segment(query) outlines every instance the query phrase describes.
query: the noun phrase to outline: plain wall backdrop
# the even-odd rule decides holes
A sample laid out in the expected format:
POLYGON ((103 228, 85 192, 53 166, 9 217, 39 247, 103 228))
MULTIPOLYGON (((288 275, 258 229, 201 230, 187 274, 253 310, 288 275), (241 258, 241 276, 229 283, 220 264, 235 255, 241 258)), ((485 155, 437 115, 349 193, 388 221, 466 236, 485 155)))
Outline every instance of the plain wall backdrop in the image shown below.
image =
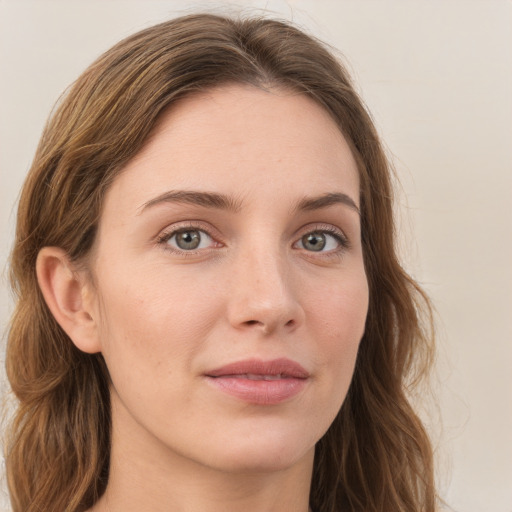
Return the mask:
MULTIPOLYGON (((512 1, 506 0, 298 0, 229 2, 161 0, 0 0, 0 265, 4 268, 12 241, 17 196, 46 119, 58 96, 96 57, 120 39, 155 22, 198 10, 256 13, 265 8, 269 15, 290 19, 341 51, 394 161, 403 189, 400 202, 402 249, 406 267, 431 295, 438 312, 439 361, 435 383, 440 413, 428 408, 425 414, 437 448, 440 492, 456 512, 512 512, 512 71, 512 1)), ((4 271, 0 286, 0 325, 4 331, 12 308, 4 271)), ((0 489, 0 510, 9 508, 6 493, 0 489)), ((2 395, 8 390, 2 368, 2 395)), ((3 341, 0 351, 3 369, 3 341)))

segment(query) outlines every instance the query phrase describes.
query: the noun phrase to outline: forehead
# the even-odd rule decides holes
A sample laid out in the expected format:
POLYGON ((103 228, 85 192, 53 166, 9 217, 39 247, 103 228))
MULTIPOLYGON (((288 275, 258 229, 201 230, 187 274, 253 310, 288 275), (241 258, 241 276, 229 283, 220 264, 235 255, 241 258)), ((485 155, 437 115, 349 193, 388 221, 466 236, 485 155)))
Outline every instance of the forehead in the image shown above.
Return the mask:
POLYGON ((285 195, 321 194, 335 189, 351 194, 358 203, 359 181, 357 166, 350 149, 340 130, 327 111, 305 95, 285 89, 264 90, 253 86, 230 85, 191 95, 178 102, 163 115, 143 148, 128 164, 115 181, 110 195, 144 202, 168 189, 180 188, 231 193, 241 196, 251 195, 257 191, 270 199, 280 190, 285 195))

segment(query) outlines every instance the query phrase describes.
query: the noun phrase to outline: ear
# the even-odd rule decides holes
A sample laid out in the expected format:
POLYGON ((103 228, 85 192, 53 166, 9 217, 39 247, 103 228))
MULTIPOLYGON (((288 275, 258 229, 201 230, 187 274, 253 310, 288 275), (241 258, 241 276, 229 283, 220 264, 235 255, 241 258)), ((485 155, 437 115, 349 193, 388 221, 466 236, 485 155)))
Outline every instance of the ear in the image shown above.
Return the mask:
POLYGON ((65 251, 57 247, 44 247, 38 254, 36 265, 37 279, 44 298, 51 312, 58 323, 79 349, 88 353, 101 352, 98 333, 98 319, 94 311, 92 285, 86 277, 84 272, 75 270, 73 265, 65 251))

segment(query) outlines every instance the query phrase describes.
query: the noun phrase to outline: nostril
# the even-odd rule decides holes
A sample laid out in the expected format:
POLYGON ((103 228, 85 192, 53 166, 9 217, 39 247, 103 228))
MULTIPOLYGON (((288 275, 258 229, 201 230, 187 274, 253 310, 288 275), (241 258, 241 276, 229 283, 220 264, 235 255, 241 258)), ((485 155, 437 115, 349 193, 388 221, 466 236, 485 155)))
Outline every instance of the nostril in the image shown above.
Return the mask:
MULTIPOLYGON (((249 326, 260 325, 265 326, 265 322, 263 322, 256 320, 249 320, 244 322, 246 324, 245 325, 249 326)), ((285 323, 285 327, 292 327, 295 325, 295 321, 294 319, 290 319, 289 321, 285 323)))

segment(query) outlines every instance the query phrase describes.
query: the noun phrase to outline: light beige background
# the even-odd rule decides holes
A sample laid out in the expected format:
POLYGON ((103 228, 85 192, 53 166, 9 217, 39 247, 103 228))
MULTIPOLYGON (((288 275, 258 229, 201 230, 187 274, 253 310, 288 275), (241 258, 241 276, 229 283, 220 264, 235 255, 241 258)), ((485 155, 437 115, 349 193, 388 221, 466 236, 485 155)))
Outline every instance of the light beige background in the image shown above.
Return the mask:
MULTIPOLYGON (((293 20, 342 51, 395 162, 404 189, 401 200, 402 244, 406 266, 424 286, 435 301, 439 317, 439 357, 437 389, 442 427, 435 411, 427 412, 427 421, 437 444, 440 492, 456 512, 512 512, 512 23, 512 2, 505 0, 306 0, 272 1, 225 2, 229 11, 264 9, 293 20)), ((16 198, 46 118, 56 98, 95 57, 121 38, 152 23, 196 9, 215 9, 219 2, 92 0, 0 0, 0 264, 4 266, 12 238, 16 198)), ((0 290, 0 322, 3 329, 12 307, 4 278, 0 290)), ((0 509, 8 507, 4 491, 0 491, 0 509)))

